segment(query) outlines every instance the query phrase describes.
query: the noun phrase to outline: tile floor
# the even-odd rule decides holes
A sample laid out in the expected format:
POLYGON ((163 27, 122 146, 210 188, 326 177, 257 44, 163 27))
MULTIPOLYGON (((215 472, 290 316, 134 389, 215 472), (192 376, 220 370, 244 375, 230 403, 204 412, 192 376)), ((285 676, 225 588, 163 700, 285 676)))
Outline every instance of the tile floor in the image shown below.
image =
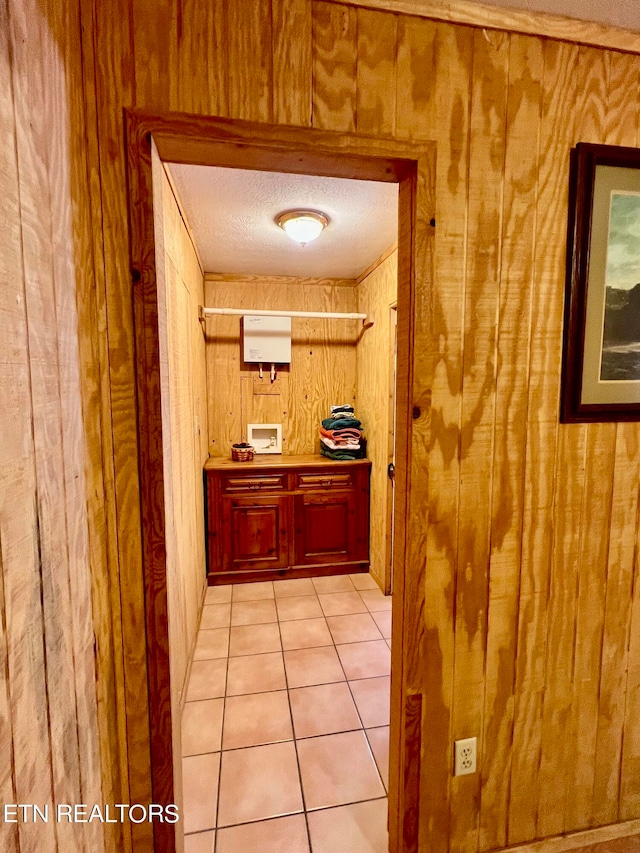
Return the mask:
POLYGON ((362 574, 208 588, 183 715, 183 776, 185 853, 338 853, 386 853, 389 847, 386 832, 388 760, 391 599, 382 595, 370 575, 362 574))

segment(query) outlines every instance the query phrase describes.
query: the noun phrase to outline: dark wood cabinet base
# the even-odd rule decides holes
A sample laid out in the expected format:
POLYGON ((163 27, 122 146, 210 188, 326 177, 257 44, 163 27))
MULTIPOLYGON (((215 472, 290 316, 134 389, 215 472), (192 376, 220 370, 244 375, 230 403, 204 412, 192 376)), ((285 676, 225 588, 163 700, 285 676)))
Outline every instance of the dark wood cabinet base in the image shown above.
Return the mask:
POLYGON ((314 566, 307 566, 268 570, 253 570, 213 573, 207 575, 208 586, 255 582, 259 581, 280 580, 299 578, 329 576, 345 574, 367 573, 369 569, 369 561, 353 563, 343 563, 329 566, 325 564, 314 566))
POLYGON ((207 505, 208 585, 323 576, 369 571, 369 486, 370 464, 367 460, 337 461, 311 455, 270 457, 247 463, 233 462, 227 459, 209 459, 205 466, 207 505))

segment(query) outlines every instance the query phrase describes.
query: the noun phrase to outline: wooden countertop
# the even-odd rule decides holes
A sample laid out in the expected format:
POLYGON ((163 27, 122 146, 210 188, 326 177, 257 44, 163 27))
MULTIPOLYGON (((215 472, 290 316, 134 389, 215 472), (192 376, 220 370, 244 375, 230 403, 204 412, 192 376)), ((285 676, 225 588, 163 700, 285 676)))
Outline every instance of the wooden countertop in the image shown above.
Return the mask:
POLYGON ((355 465, 370 466, 371 462, 367 459, 345 460, 334 460, 318 454, 294 455, 266 454, 256 454, 251 462, 237 462, 227 457, 211 457, 205 462, 204 470, 247 470, 263 468, 278 469, 298 467, 313 468, 323 468, 337 466, 351 466, 355 465))

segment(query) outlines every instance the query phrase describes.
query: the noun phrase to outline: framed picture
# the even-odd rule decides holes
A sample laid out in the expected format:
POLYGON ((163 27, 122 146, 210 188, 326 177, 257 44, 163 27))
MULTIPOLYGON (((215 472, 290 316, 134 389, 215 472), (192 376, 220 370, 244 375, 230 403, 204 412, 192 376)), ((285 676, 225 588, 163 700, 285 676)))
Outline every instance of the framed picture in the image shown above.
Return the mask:
POLYGON ((569 214, 561 406, 561 422, 640 420, 640 149, 580 143, 571 153, 569 214))

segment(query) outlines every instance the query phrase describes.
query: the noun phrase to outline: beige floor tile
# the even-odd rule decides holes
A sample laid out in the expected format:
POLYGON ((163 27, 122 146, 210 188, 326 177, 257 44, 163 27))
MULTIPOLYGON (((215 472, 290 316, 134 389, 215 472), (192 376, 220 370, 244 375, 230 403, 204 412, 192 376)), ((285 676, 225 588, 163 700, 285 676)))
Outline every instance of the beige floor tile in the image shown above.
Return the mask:
POLYGON ((386 638, 386 640, 385 640, 389 648, 390 650, 391 648, 392 642, 391 638, 386 638))
POLYGON ((364 589, 379 589, 379 586, 373 576, 369 573, 357 573, 349 575, 355 588, 359 590, 364 589))
POLYGON ((284 653, 284 657, 288 684, 289 688, 343 681, 345 680, 345 675, 334 646, 321 647, 288 651, 284 653))
POLYGON ((229 656, 233 657, 241 655, 253 655, 263 653, 281 651, 280 633, 277 623, 232 627, 230 633, 229 656))
POLYGON ((287 650, 330 645, 333 643, 325 618, 317 618, 315 619, 306 619, 280 623, 280 628, 283 649, 287 650))
POLYGON ((319 601, 325 616, 334 616, 338 615, 362 613, 368 611, 358 592, 354 591, 350 592, 319 594, 319 601))
POLYGON ((356 613, 351 615, 328 616, 327 623, 331 632, 333 639, 336 644, 382 639, 382 635, 375 621, 369 613, 356 613))
POLYGON ((392 614, 390 610, 386 610, 384 611, 376 611, 371 613, 372 617, 376 623, 382 634, 385 639, 391 638, 392 622, 392 614))
POLYGON ((213 853, 215 838, 215 832, 204 832, 185 836, 184 849, 185 853, 213 853))
POLYGON ((232 602, 266 599, 274 599, 274 594, 273 583, 269 581, 267 582, 259 582, 233 585, 232 598, 232 602))
POLYGON ((225 699, 219 698, 186 703, 182 715, 182 756, 189 756, 220 751, 221 745, 222 719, 225 699))
POLYGON ((193 661, 190 673, 186 699, 186 702, 220 697, 224 697, 227 667, 227 657, 211 660, 193 661))
POLYGON ((205 605, 221 604, 230 602, 232 594, 232 585, 223 585, 219 586, 208 586, 205 595, 205 605))
POLYGON ((227 697, 225 705, 222 745, 224 750, 253 746, 289 740, 293 738, 287 690, 227 697))
POLYGON ((231 612, 231 625, 236 626, 269 623, 277 621, 276 609, 274 600, 266 599, 262 600, 233 602, 231 612))
POLYGON ((349 683, 356 705, 365 728, 388 725, 390 718, 390 677, 386 676, 349 681, 349 683))
POLYGON ((345 681, 327 684, 299 688, 290 690, 290 701, 296 739, 360 729, 361 723, 349 687, 345 681))
POLYGON ((226 696, 231 696, 287 689, 282 651, 273 653, 234 657, 229 659, 226 696))
MULTIPOLYGON (((363 730, 343 733, 305 739, 297 741, 300 770, 306 805, 308 810, 350 803, 384 796, 385 792, 363 730)), ((336 849, 348 850, 349 846, 336 849)))
POLYGON ((386 798, 310 813, 308 817, 310 837, 314 853, 337 853, 337 851, 347 851, 351 853, 388 853, 387 816, 387 802, 386 798))
POLYGON ((228 628, 230 625, 231 603, 224 603, 226 604, 205 605, 203 609, 200 625, 200 629, 228 628))
POLYGON ((218 840, 216 853, 248 853, 253 850, 257 853, 309 853, 309 848, 305 818, 301 813, 285 817, 251 823, 222 829, 218 831, 218 840))
POLYGON ((221 782, 218 823, 220 827, 277 817, 302 811, 302 800, 295 748, 293 742, 288 742, 222 752, 221 782))
POLYGON ((336 575, 331 576, 312 578, 313 585, 317 593, 321 594, 337 592, 352 592, 356 589, 349 575, 336 575))
POLYGON ((389 726, 383 726, 366 730, 366 735, 368 740, 385 787, 388 791, 389 750, 389 726))
POLYGON ((184 805, 183 812, 183 828, 185 833, 191 833, 216 828, 216 806, 217 802, 220 752, 201 755, 183 758, 182 764, 184 805))
POLYGON ((196 645, 194 655, 194 661, 216 659, 227 657, 229 650, 229 629, 225 628, 200 630, 197 637, 196 645))
POLYGON ((390 674, 390 650, 385 640, 372 641, 340 645, 336 647, 348 680, 376 677, 390 674))
POLYGON ((276 599, 292 596, 294 597, 312 595, 316 594, 315 588, 312 582, 311 578, 296 578, 294 579, 274 581, 274 593, 276 599))
POLYGON ((392 607, 392 596, 386 596, 378 589, 367 589, 365 590, 361 590, 360 594, 368 610, 372 612, 389 610, 390 611, 392 607))
POLYGON ((317 595, 309 595, 293 597, 286 597, 277 599, 277 605, 278 619, 281 621, 288 621, 308 618, 323 617, 323 612, 320 606, 317 595))

